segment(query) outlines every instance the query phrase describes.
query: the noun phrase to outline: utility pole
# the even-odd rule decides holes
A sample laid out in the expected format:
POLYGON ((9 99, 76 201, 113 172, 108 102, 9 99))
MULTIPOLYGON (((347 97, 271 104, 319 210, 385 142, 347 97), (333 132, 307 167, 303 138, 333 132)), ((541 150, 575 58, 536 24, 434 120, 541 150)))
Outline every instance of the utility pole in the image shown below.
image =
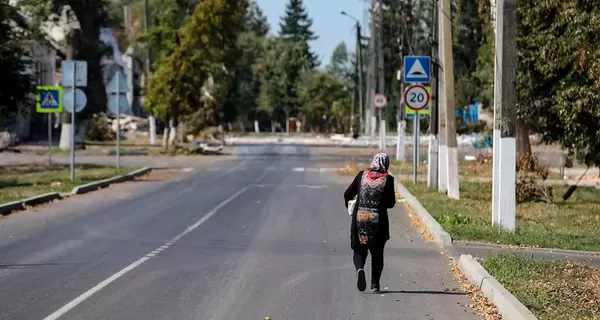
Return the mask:
MULTIPOLYGON (((499 184, 500 148, 500 132, 499 128, 500 120, 500 112, 499 108, 501 104, 500 102, 499 93, 500 86, 496 84, 496 78, 498 75, 498 62, 494 53, 494 79, 493 122, 493 155, 492 200, 492 224, 495 225, 499 224, 499 204, 500 198, 499 194, 500 190, 499 184)), ((497 40, 496 7, 496 0, 490 0, 491 17, 495 38, 497 40)))
POLYGON ((428 157, 428 178, 427 180, 428 188, 433 189, 438 189, 438 168, 439 154, 438 135, 439 131, 438 122, 439 107, 438 100, 438 72, 439 68, 438 49, 438 30, 437 26, 438 14, 438 0, 432 0, 434 3, 432 17, 433 25, 431 29, 431 47, 432 51, 431 55, 432 63, 432 76, 431 85, 432 89, 431 104, 432 107, 430 120, 430 129, 428 157))
POLYGON ((516 8, 516 0, 496 0, 496 60, 494 88, 495 92, 494 98, 496 126, 495 130, 499 132, 499 146, 494 145, 494 150, 499 149, 498 158, 494 157, 494 163, 498 162, 498 174, 493 178, 499 180, 497 193, 493 193, 497 198, 498 209, 497 213, 498 219, 497 223, 503 228, 510 231, 514 231, 516 226, 516 124, 517 120, 516 111, 516 86, 517 42, 516 25, 517 21, 516 8), (502 194, 502 201, 497 197, 502 194))
MULTIPOLYGON (((378 69, 377 67, 378 82, 377 89, 379 94, 385 94, 384 62, 382 46, 383 34, 383 14, 382 9, 381 0, 379 0, 378 6, 377 23, 377 55, 378 69)), ((386 120, 384 117, 383 108, 378 108, 379 130, 379 148, 383 151, 386 147, 386 120)))
POLYGON ((445 75, 444 62, 439 55, 444 51, 444 35, 442 31, 443 29, 444 20, 447 19, 441 11, 442 0, 436 0, 437 21, 438 51, 438 62, 436 70, 438 75, 437 80, 438 90, 437 109, 438 135, 438 191, 441 193, 447 193, 448 189, 447 168, 448 168, 447 153, 446 117, 445 85, 445 75))
POLYGON ((441 24, 441 32, 443 49, 441 53, 441 62, 443 70, 444 85, 445 117, 446 151, 446 174, 448 197, 455 199, 460 199, 459 184, 458 165, 457 141, 455 119, 454 92, 454 74, 452 42, 451 22, 447 16, 451 11, 450 0, 440 0, 441 4, 439 13, 441 24))
POLYGON ((364 116, 363 109, 364 111, 363 91, 364 87, 363 86, 363 71, 362 48, 362 37, 361 32, 362 32, 360 23, 356 20, 356 42, 357 46, 356 51, 357 58, 356 65, 357 63, 358 81, 358 93, 359 115, 359 132, 362 132, 364 125, 364 116))
POLYGON ((373 118, 375 115, 373 101, 375 93, 376 79, 375 70, 376 72, 376 52, 375 48, 376 44, 375 19, 375 11, 377 7, 377 1, 371 1, 370 16, 370 28, 369 51, 368 55, 369 65, 367 71, 367 80, 366 87, 368 108, 366 105, 365 108, 365 134, 369 135, 369 140, 373 139, 375 131, 373 118))
MULTIPOLYGON (((401 161, 405 160, 405 146, 404 141, 406 133, 406 118, 404 101, 403 97, 405 88, 404 79, 402 79, 403 71, 404 71, 402 66, 398 74, 398 79, 400 83, 400 96, 398 104, 397 115, 397 132, 396 155, 396 160, 401 161)), ((398 39, 399 51, 400 57, 400 61, 403 61, 404 57, 404 46, 406 28, 406 16, 404 10, 400 8, 398 8, 400 11, 400 18, 402 22, 400 25, 402 26, 398 39)))

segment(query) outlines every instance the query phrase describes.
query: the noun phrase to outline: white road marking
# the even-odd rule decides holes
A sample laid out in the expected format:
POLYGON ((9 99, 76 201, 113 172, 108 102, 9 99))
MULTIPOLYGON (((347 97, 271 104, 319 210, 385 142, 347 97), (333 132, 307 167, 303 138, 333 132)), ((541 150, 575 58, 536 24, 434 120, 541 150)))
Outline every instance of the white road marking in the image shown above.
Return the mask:
POLYGON ((297 172, 304 172, 305 170, 305 168, 303 167, 296 167, 298 168, 293 168, 292 171, 297 172))
MULTIPOLYGON (((122 269, 74 299, 50 315, 44 318, 44 320, 54 320, 59 318, 89 298, 94 294, 101 290, 124 275, 133 270, 156 255, 159 251, 153 250, 153 251, 122 269)), ((237 192, 219 204, 195 223, 169 241, 160 246, 171 246, 185 236, 203 224, 214 215, 223 207, 237 198, 249 189, 252 185, 248 185, 237 192)), ((259 183, 269 173, 265 170, 264 174, 253 184, 259 183)))
POLYGON ((194 168, 190 167, 186 168, 183 168, 182 171, 185 172, 190 172, 194 170, 194 168))

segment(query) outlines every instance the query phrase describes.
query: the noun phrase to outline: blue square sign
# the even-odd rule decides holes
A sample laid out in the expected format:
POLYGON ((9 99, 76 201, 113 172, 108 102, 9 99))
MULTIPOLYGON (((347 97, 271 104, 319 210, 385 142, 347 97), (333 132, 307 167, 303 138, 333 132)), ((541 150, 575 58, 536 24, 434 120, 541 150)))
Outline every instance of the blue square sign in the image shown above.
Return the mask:
POLYGON ((58 113, 63 112, 63 88, 60 86, 37 86, 36 107, 36 111, 39 113, 58 113))
POLYGON ((429 83, 431 80, 431 58, 428 56, 405 56, 404 59, 403 76, 404 82, 415 83, 429 83))

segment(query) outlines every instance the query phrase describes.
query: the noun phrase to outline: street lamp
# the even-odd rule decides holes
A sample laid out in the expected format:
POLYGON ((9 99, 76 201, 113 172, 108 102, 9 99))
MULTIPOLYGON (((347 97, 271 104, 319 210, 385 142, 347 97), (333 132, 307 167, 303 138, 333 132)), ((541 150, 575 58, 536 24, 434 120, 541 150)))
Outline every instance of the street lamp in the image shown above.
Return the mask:
MULTIPOLYGON (((358 93, 359 119, 359 132, 363 132, 363 82, 362 75, 363 71, 362 52, 362 47, 361 43, 362 39, 361 34, 361 28, 360 21, 343 10, 339 13, 352 19, 357 23, 355 24, 356 30, 356 54, 355 73, 358 77, 358 84, 355 84, 358 93)), ((351 120, 351 129, 352 133, 354 134, 354 117, 355 109, 353 103, 352 107, 351 120)))

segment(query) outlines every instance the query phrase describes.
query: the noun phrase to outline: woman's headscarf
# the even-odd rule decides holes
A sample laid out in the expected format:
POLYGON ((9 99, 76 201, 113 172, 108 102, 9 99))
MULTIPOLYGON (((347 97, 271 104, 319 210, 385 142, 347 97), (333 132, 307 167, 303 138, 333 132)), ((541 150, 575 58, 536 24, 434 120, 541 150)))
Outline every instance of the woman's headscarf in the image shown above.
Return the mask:
POLYGON ((383 174, 387 174, 389 168, 390 162, 389 156, 385 153, 379 153, 374 156, 370 166, 369 171, 376 173, 383 174))

